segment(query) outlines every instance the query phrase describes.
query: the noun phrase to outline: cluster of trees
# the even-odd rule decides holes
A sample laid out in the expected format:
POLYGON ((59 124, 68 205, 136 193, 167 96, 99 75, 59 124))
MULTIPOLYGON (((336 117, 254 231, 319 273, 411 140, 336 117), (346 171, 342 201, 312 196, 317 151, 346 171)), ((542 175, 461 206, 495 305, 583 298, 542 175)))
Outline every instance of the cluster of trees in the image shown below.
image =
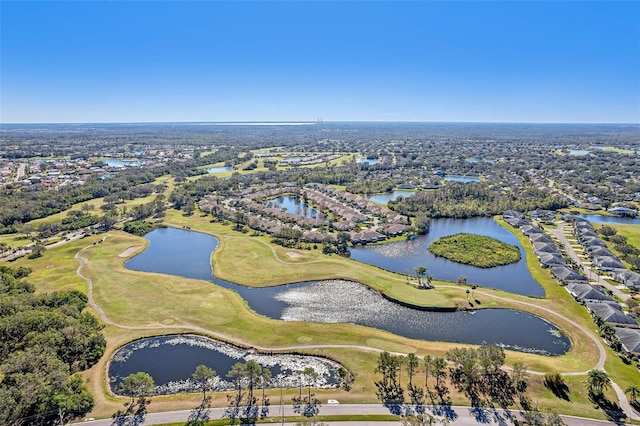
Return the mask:
POLYGON ((91 409, 94 402, 93 397, 83 384, 82 377, 77 373, 95 364, 103 354, 106 344, 102 331, 103 327, 94 316, 83 311, 88 301, 84 294, 74 291, 34 294, 34 286, 24 279, 31 270, 24 268, 13 269, 0 265, 0 363, 0 424, 33 424, 60 417, 79 416, 91 409))
POLYGON ((453 182, 435 190, 420 191, 413 196, 388 202, 388 207, 404 215, 413 216, 423 215, 434 218, 442 217, 465 218, 476 216, 491 216, 502 213, 507 210, 529 211, 535 209, 545 209, 554 210, 567 207, 568 203, 565 199, 550 195, 546 190, 529 190, 525 197, 522 193, 505 193, 498 188, 494 188, 484 182, 472 184, 453 182))
POLYGON ((55 191, 49 190, 40 184, 17 188, 5 188, 0 191, 0 197, 4 200, 0 207, 0 232, 4 233, 17 232, 22 224, 35 219, 43 218, 68 209, 74 204, 130 190, 136 186, 153 182, 155 178, 162 175, 165 170, 131 168, 120 172, 111 179, 102 180, 97 177, 90 177, 84 185, 74 186, 70 185, 62 187, 55 191))
POLYGON ((530 408, 530 402, 524 395, 528 386, 526 371, 523 365, 519 363, 515 365, 511 375, 502 369, 505 357, 503 349, 495 345, 484 345, 476 349, 468 348, 455 348, 446 353, 446 358, 426 356, 421 360, 413 354, 406 356, 395 356, 385 352, 380 354, 377 365, 376 372, 382 375, 381 380, 375 382, 378 398, 386 404, 402 405, 408 402, 416 406, 422 406, 425 402, 425 396, 429 396, 430 402, 442 405, 451 405, 447 380, 470 399, 473 406, 481 406, 485 402, 494 403, 504 408, 514 404, 516 395, 524 408, 530 408), (425 389, 415 384, 415 377, 421 370, 424 374, 425 389), (406 367, 407 377, 407 394, 401 383, 402 370, 406 367), (430 374, 435 380, 435 386, 432 391, 429 384, 430 374))

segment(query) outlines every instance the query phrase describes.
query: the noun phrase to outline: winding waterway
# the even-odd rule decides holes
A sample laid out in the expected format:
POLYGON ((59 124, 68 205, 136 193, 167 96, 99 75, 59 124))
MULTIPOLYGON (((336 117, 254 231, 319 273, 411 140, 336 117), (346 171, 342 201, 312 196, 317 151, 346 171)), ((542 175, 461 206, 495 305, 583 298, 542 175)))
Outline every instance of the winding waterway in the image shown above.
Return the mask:
POLYGON ((411 240, 361 247, 355 247, 350 250, 352 259, 401 274, 414 275, 416 266, 425 266, 428 274, 437 279, 456 281, 460 276, 464 276, 468 282, 487 287, 499 289, 514 293, 541 297, 545 295, 544 290, 531 274, 527 266, 525 252, 518 240, 513 234, 499 225, 491 218, 480 217, 468 219, 432 219, 429 233, 411 240), (430 243, 439 238, 459 233, 470 233, 488 236, 519 247, 521 258, 517 263, 486 269, 461 264, 432 254, 428 249, 430 243))
POLYGON ((280 320, 331 323, 349 323, 381 329, 397 335, 418 339, 479 344, 494 343, 515 350, 552 355, 561 355, 569 349, 570 343, 555 326, 539 317, 515 310, 497 309, 488 309, 472 312, 430 312, 408 308, 389 301, 362 284, 341 280, 316 281, 266 288, 251 288, 238 285, 212 277, 210 256, 217 246, 217 239, 211 236, 191 231, 169 228, 159 228, 146 235, 150 243, 148 249, 126 262, 126 267, 134 270, 162 273, 212 281, 216 284, 235 291, 246 300, 250 308, 256 312, 271 318, 280 320))

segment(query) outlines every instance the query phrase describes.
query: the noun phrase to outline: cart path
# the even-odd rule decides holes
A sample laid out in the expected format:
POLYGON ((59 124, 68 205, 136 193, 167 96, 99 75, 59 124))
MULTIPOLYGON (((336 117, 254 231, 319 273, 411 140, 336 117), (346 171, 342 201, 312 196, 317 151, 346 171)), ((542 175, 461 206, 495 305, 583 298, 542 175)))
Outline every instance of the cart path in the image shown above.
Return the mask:
MULTIPOLYGON (((94 246, 93 244, 79 250, 74 257, 79 263, 76 273, 79 277, 86 281, 88 285, 88 303, 97 312, 104 323, 119 328, 133 330, 188 330, 217 338, 230 343, 267 352, 284 351, 297 351, 307 349, 353 349, 381 353, 385 350, 369 346, 344 344, 322 344, 269 347, 259 346, 235 337, 220 333, 201 327, 189 324, 179 325, 144 325, 136 326, 117 323, 109 318, 104 311, 95 301, 93 295, 93 283, 90 277, 83 275, 82 271, 88 261, 80 255, 86 250, 94 246)), ((588 336, 598 347, 600 356, 595 368, 604 371, 604 364, 606 360, 606 353, 602 344, 587 328, 564 316, 550 309, 539 306, 532 303, 517 301, 481 292, 480 293, 500 300, 512 302, 542 310, 571 324, 588 336)), ((635 413, 621 388, 616 384, 612 382, 612 386, 618 396, 622 408, 633 420, 640 420, 640 416, 635 413)), ((577 372, 562 372, 563 375, 586 375, 588 371, 579 371, 577 372)), ((538 375, 545 375, 541 371, 526 370, 529 374, 538 375)), ((390 352, 394 355, 406 355, 405 353, 390 352)), ((102 238, 102 242, 108 237, 106 236, 102 238)), ((449 288, 458 288, 453 286, 449 288)))

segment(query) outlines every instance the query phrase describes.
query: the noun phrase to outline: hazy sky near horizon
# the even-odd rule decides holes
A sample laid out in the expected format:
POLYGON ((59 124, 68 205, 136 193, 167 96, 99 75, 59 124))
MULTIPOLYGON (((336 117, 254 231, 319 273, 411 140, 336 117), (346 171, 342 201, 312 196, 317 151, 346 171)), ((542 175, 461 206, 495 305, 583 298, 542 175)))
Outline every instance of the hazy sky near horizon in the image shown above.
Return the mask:
POLYGON ((257 2, 97 1, 1 1, 0 6, 0 123, 52 122, 257 121, 355 121, 590 122, 640 122, 640 2, 591 1, 579 2, 474 2, 263 1, 257 2))

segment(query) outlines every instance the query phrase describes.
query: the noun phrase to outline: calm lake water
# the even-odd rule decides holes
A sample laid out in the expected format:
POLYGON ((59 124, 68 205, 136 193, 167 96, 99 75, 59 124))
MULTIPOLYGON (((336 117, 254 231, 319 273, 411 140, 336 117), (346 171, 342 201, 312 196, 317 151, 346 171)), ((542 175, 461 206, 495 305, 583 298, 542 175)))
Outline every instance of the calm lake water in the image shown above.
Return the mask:
POLYGON ((475 312, 429 312, 406 308, 385 299, 362 284, 340 280, 309 282, 266 288, 250 288, 213 278, 210 262, 210 255, 217 245, 217 240, 213 237, 195 232, 170 228, 162 228, 145 235, 150 242, 149 248, 126 263, 126 267, 136 270, 170 274, 212 281, 216 284, 235 291, 248 302, 249 307, 256 312, 271 318, 280 320, 332 323, 351 323, 376 328, 410 338, 481 344, 494 343, 516 350, 554 355, 565 353, 569 349, 570 341, 561 335, 556 327, 541 318, 518 311, 498 309, 488 309, 475 312))
POLYGON ((357 158, 356 163, 361 164, 365 163, 370 165, 374 165, 379 163, 379 159, 357 158))
POLYGON ((445 176, 444 179, 445 181, 466 182, 478 182, 480 181, 479 177, 467 176, 445 176))
POLYGON ((131 161, 126 161, 114 159, 107 159, 109 160, 104 160, 104 163, 111 167, 120 167, 135 166, 140 165, 140 161, 129 160, 131 161))
POLYGON ((282 196, 265 202, 266 205, 277 209, 286 208, 286 212, 309 218, 316 218, 322 220, 326 219, 326 216, 312 206, 308 205, 305 206, 303 200, 299 197, 290 195, 288 196, 282 196))
POLYGON ((209 174, 221 173, 233 171, 234 170, 233 167, 229 166, 230 167, 218 167, 208 168, 206 169, 209 174))
POLYGON ((532 276, 526 264, 525 253, 518 240, 512 233, 496 223, 492 218, 473 218, 469 219, 432 219, 429 233, 423 236, 419 236, 413 240, 371 246, 351 248, 351 258, 358 261, 376 266, 402 274, 415 275, 414 269, 418 266, 426 266, 427 274, 439 279, 455 281, 461 276, 465 277, 468 283, 473 283, 486 287, 496 288, 519 294, 537 296, 544 296, 544 290, 532 276), (472 233, 492 237, 506 243, 518 246, 521 253, 521 259, 516 263, 498 267, 484 269, 457 263, 434 255, 428 251, 428 246, 436 239, 458 233, 472 233))
POLYGON ((405 198, 414 195, 416 191, 406 190, 394 190, 393 192, 387 193, 369 195, 367 198, 372 201, 378 203, 386 205, 390 201, 395 200, 399 197, 403 197, 405 198))
POLYGON ((271 371, 272 379, 268 382, 267 387, 295 387, 297 383, 296 372, 311 366, 319 376, 313 387, 329 387, 338 383, 338 371, 341 366, 335 362, 318 357, 284 354, 269 355, 256 353, 245 349, 200 336, 188 335, 173 335, 141 339, 126 345, 116 351, 109 364, 108 376, 112 390, 116 391, 122 379, 128 375, 138 372, 146 372, 152 376, 156 385, 156 394, 169 394, 192 391, 198 392, 196 384, 191 380, 191 376, 198 365, 205 365, 215 370, 218 376, 213 385, 215 390, 232 390, 234 385, 225 377, 235 363, 253 360, 263 367, 271 371))
POLYGON ((623 217, 611 216, 606 216, 594 214, 584 215, 581 214, 576 216, 587 220, 593 223, 604 224, 619 224, 636 225, 640 225, 640 218, 623 217))

